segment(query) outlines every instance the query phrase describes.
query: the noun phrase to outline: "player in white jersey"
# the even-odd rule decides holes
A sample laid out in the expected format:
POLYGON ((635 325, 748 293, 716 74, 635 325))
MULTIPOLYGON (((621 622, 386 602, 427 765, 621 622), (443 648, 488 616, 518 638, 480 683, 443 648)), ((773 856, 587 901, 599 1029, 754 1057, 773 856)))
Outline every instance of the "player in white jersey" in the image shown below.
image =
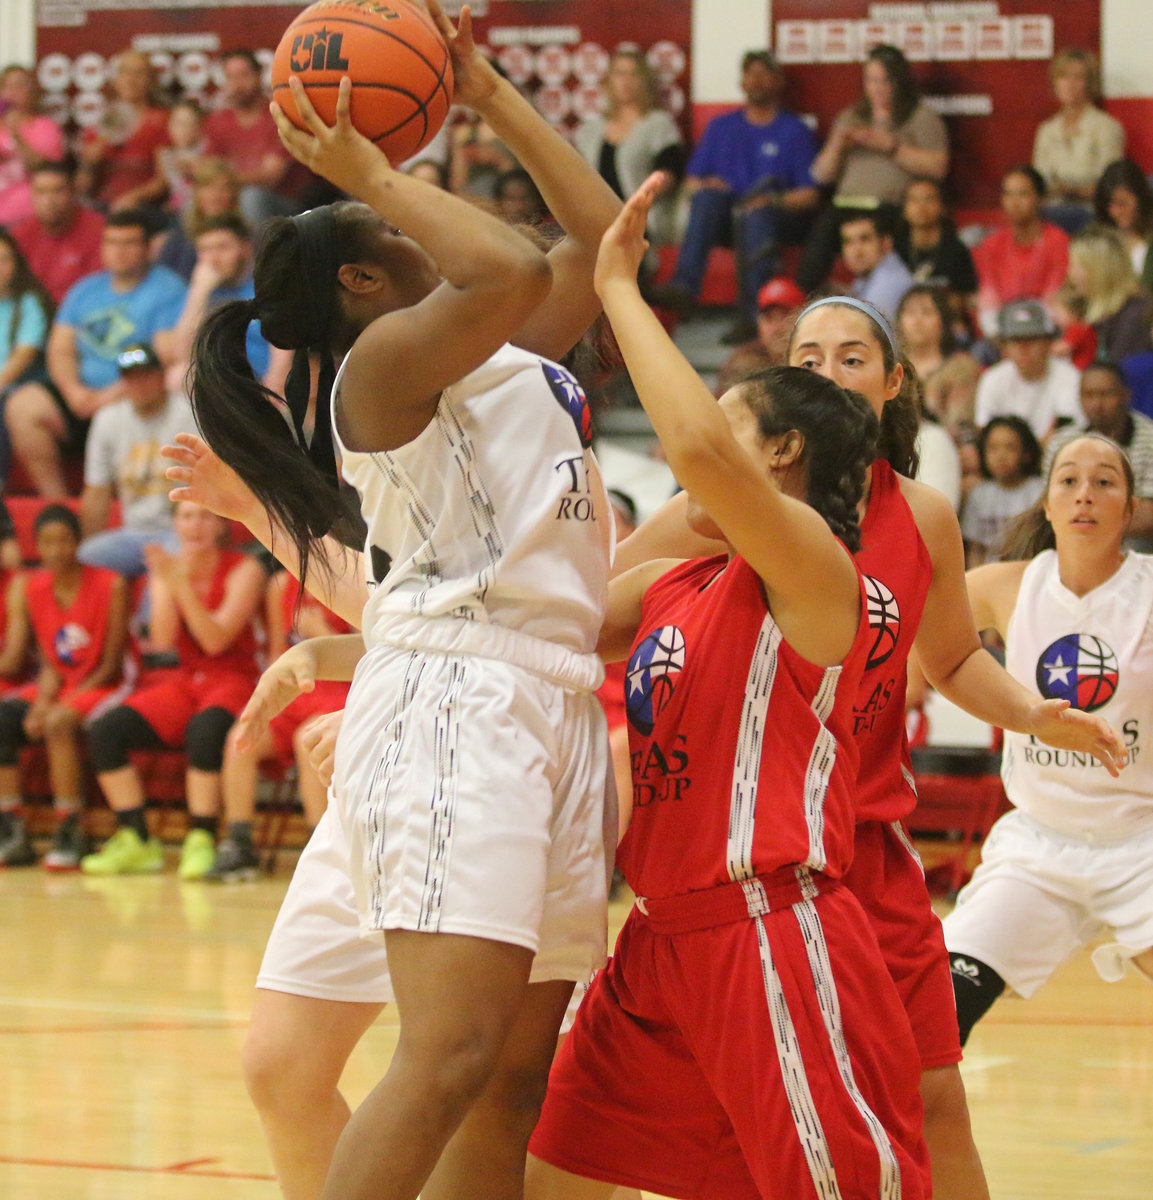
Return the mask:
POLYGON ((596 967, 604 953, 606 728, 593 692, 602 674, 595 656, 611 542, 611 519, 593 456, 584 394, 554 359, 567 352, 599 312, 591 277, 600 237, 620 206, 602 180, 475 51, 466 8, 458 31, 430 4, 452 52, 458 101, 476 108, 530 172, 566 236, 548 255, 475 206, 396 171, 349 123, 350 87, 342 82, 335 126, 325 126, 295 89, 310 131, 295 130, 273 106, 283 142, 301 161, 365 203, 337 205, 270 225, 255 266, 255 300, 214 312, 196 343, 194 402, 205 439, 250 487, 282 534, 275 549, 312 585, 308 558, 340 513, 332 449, 361 498, 370 599, 363 613, 364 637, 297 646, 259 689, 254 723, 314 674, 356 671, 339 740, 333 802, 300 862, 262 968, 245 1067, 286 1195, 409 1198, 417 1194, 519 1196, 527 1142, 572 984, 596 967), (384 1002, 397 1001, 401 1036, 388 1073, 351 1118, 337 1088, 342 1063, 384 1002), (286 391, 297 440, 242 364, 243 332, 256 317, 270 341, 298 352, 286 391), (306 444, 310 355, 319 362, 314 433, 306 444))
POLYGON ((1153 558, 1121 549, 1136 503, 1132 468, 1120 447, 1100 435, 1073 440, 1055 456, 1043 499, 1009 535, 1009 549, 1032 559, 978 567, 968 575, 970 600, 979 627, 997 629, 1007 644, 1006 668, 1020 681, 1046 698, 1064 699, 1083 711, 1098 712, 1123 734, 1131 763, 1116 780, 1088 755, 1053 749, 1024 735, 1006 732, 1003 774, 1006 792, 1016 808, 997 822, 984 845, 981 863, 944 925, 963 1040, 1005 988, 1029 998, 1071 953, 1107 932, 1116 940, 1095 950, 1093 960, 1104 979, 1120 979, 1129 960, 1147 976, 1153 974, 1153 774, 1148 743, 1153 734, 1153 558))

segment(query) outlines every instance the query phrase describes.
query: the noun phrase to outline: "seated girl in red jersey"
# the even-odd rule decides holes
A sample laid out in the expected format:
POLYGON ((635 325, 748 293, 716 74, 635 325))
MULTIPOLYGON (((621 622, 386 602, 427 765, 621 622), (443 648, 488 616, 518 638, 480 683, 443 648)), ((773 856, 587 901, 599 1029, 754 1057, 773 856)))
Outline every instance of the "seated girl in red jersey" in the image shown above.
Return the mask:
POLYGON ((77 516, 64 505, 48 505, 38 515, 33 526, 42 567, 14 585, 17 624, 33 629, 40 659, 39 677, 0 704, 0 803, 5 835, 0 847, 0 863, 6 866, 32 865, 37 859, 20 815, 19 749, 30 742, 45 742, 52 789, 59 824, 55 842, 43 865, 54 870, 76 869, 87 848, 82 823, 82 783, 78 736, 80 725, 117 701, 129 625, 126 582, 113 571, 81 564, 76 557, 82 534, 77 516))
POLYGON ((158 840, 149 838, 141 782, 129 759, 129 751, 183 746, 188 759, 186 786, 191 825, 182 850, 180 873, 183 878, 200 878, 213 866, 215 834, 220 804, 223 751, 227 732, 249 697, 259 675, 255 621, 264 591, 264 574, 256 560, 227 548, 228 524, 207 510, 186 501, 178 505, 173 522, 181 547, 175 556, 154 545, 147 548, 151 610, 150 638, 156 651, 174 651, 178 665, 147 671, 128 700, 95 720, 89 730, 90 755, 99 783, 118 820, 119 830, 98 853, 83 858, 82 870, 97 875, 151 872, 163 868, 163 850, 158 840))
MULTIPOLYGON (((252 822, 255 811, 259 764, 271 758, 284 763, 296 761, 299 793, 309 827, 314 828, 325 810, 327 799, 327 781, 323 782, 310 761, 305 739, 314 722, 324 715, 343 710, 350 686, 347 682, 319 680, 312 691, 300 695, 273 719, 254 747, 240 749, 235 725, 230 732, 225 747, 223 767, 224 810, 228 835, 217 845, 215 866, 205 877, 214 881, 231 881, 254 878, 260 861, 252 842, 252 822)), ((275 661, 289 646, 303 639, 350 632, 351 626, 306 592, 302 596, 299 582, 283 569, 270 579, 264 603, 269 659, 275 661)))
POLYGON ((595 978, 555 1064, 533 1143, 527 1193, 534 1197, 608 1195, 616 1184, 684 1198, 927 1196, 916 1046, 863 911, 840 881, 852 858, 856 756, 851 710, 870 647, 863 584, 851 555, 860 540, 857 510, 878 424, 864 400, 810 373, 771 367, 714 400, 642 300, 635 280, 657 176, 644 184, 603 240, 595 281, 634 383, 689 503, 693 527, 728 543, 728 556, 645 564, 613 581, 600 649, 604 658, 628 657, 627 696, 635 809, 617 859, 637 897, 609 966, 595 978))

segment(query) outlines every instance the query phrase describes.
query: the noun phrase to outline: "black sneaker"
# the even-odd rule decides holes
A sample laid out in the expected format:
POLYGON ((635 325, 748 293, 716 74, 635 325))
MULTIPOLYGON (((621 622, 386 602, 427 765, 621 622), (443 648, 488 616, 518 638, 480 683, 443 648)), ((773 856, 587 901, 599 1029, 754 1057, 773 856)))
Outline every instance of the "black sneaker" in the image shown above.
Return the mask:
POLYGON ((47 853, 43 861, 43 866, 50 871, 67 871, 80 870, 80 860, 90 852, 91 845, 83 828, 80 813, 70 813, 59 825, 52 849, 47 853))
POLYGON ((237 882, 255 879, 260 871, 260 859, 251 842, 225 838, 216 847, 214 867, 203 875, 204 880, 219 882, 237 882))
POLYGON ((28 836, 23 820, 9 815, 6 825, 6 833, 0 841, 0 867, 17 867, 34 865, 37 861, 37 855, 28 836))

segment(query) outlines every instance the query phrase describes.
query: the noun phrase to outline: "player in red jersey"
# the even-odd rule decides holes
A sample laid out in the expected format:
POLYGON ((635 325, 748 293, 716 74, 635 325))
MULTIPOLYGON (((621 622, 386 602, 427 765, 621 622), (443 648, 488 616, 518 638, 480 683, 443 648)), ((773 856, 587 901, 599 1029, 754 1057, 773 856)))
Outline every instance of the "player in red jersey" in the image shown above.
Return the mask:
POLYGON ((872 640, 859 575, 848 552, 859 540, 856 510, 877 424, 862 399, 789 368, 770 368, 714 401, 642 299, 636 282, 648 206, 661 177, 657 174, 633 197, 602 243, 596 284, 634 382, 688 501, 693 527, 728 543, 727 555, 685 563, 649 562, 614 581, 600 649, 606 659, 629 655, 627 693, 635 811, 617 858, 638 897, 608 968, 595 978, 557 1060, 534 1139, 527 1192, 530 1196, 608 1195, 616 1184, 694 1198, 921 1196, 926 1169, 912 1036, 860 905, 839 882, 852 857, 856 755, 852 707, 872 640))
MULTIPOLYGON (((965 595, 963 546, 955 513, 940 492, 911 478, 916 466, 917 381, 884 317, 870 305, 849 297, 831 297, 808 306, 795 324, 788 362, 817 372, 866 396, 882 420, 878 459, 872 466, 858 562, 865 575, 875 639, 855 714, 861 757, 855 860, 846 882, 862 900, 909 1015, 921 1057, 926 1139, 932 1160, 934 1195, 945 1200, 984 1200, 989 1194, 972 1136, 959 1064, 961 1052, 940 923, 933 914, 920 865, 902 822, 917 804, 904 728, 905 659, 914 638, 931 682, 951 700, 991 724, 1027 732, 1048 743, 1096 754, 1114 774, 1123 758, 1119 740, 1103 721, 1054 701, 1040 704, 981 649, 965 595)), ((705 552, 709 546, 685 527, 684 501, 672 502, 618 554, 618 569, 679 547, 681 552, 705 552)))
POLYGON ((0 811, 8 812, 12 826, 0 852, 4 866, 30 865, 37 860, 19 814, 19 749, 30 742, 46 744, 55 811, 59 822, 54 845, 44 860, 46 868, 58 870, 76 869, 87 847, 82 824, 82 775, 78 741, 81 724, 114 701, 121 678, 128 631, 128 604, 125 580, 112 571, 80 564, 76 556, 82 534, 77 516, 64 505, 50 505, 41 510, 33 523, 41 566, 17 585, 18 623, 31 626, 40 656, 39 677, 0 704, 0 811))
MULTIPOLYGON (((223 797, 227 833, 217 846, 215 866, 204 877, 213 881, 233 881, 255 878, 260 859, 252 842, 251 825, 255 813, 260 762, 272 759, 296 763, 299 794, 309 826, 314 829, 325 809, 327 780, 323 782, 309 760, 308 731, 319 717, 343 710, 350 684, 336 681, 317 681, 314 689, 297 697, 286 709, 275 717, 254 747, 240 749, 234 725, 226 741, 223 766, 223 797)), ((299 582, 286 571, 280 571, 270 579, 264 604, 269 660, 274 661, 291 645, 304 638, 346 633, 352 627, 305 592, 302 599, 299 582)))
POLYGON ((100 875, 157 871, 163 866, 163 847, 148 835, 141 781, 128 756, 131 750, 183 746, 188 758, 186 789, 191 822, 181 855, 181 877, 198 878, 211 869, 220 801, 220 776, 225 738, 237 714, 242 710, 259 676, 254 623, 264 591, 264 574, 256 560, 227 548, 228 526, 222 519, 187 500, 178 505, 173 522, 181 548, 172 556, 156 545, 146 547, 151 603, 150 639, 156 651, 173 653, 175 665, 149 670, 129 698, 93 723, 89 738, 91 758, 101 787, 117 817, 119 829, 102 850, 82 860, 82 870, 100 875))

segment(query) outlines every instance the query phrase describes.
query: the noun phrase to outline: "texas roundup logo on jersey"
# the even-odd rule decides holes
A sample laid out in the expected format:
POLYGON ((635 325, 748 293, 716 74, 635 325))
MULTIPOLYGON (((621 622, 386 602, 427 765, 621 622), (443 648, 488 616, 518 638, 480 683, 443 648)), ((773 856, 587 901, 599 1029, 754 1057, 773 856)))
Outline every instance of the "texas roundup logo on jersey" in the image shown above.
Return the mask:
POLYGON ((91 641, 90 633, 80 625, 68 623, 61 626, 54 635, 53 646, 55 654, 59 661, 66 666, 76 666, 81 652, 88 647, 91 641))
MULTIPOLYGON (((654 629, 637 646, 628 660, 625 681, 626 712, 630 724, 647 737, 652 735, 657 719, 671 702, 686 661, 686 642, 682 631, 675 624, 654 629)), ((647 748, 632 754, 634 807, 644 807, 656 801, 684 799, 691 785, 688 755, 684 749, 685 735, 676 734, 670 745, 661 746, 655 739, 647 748)))

